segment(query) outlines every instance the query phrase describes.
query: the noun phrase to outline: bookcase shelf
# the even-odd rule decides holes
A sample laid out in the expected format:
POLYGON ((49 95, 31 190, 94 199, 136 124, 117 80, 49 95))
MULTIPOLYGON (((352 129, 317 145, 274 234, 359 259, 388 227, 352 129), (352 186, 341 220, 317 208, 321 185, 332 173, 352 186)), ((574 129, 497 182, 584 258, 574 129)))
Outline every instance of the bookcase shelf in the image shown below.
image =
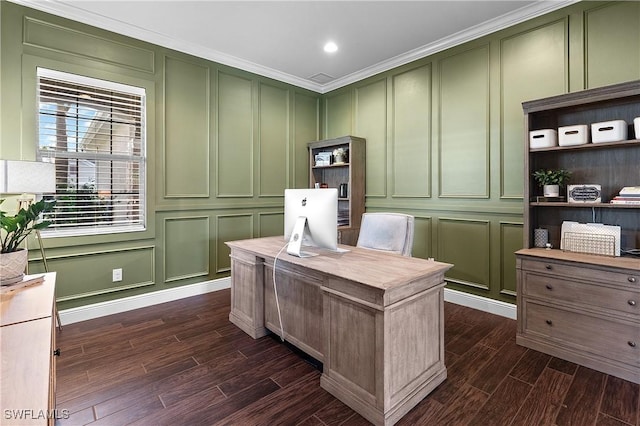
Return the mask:
MULTIPOLYGON (((640 185, 640 141, 631 124, 636 117, 640 117, 640 80, 547 98, 523 103, 525 126, 524 248, 516 252, 517 292, 517 327, 516 342, 521 345, 640 384, 640 366, 639 362, 640 331, 640 259, 636 257, 616 257, 611 255, 578 253, 579 250, 594 252, 594 247, 565 250, 570 238, 565 234, 563 250, 559 250, 563 222, 599 223, 621 226, 620 250, 625 254, 640 246, 640 205, 608 203, 623 187, 640 185), (612 120, 626 120, 630 140, 565 147, 529 149, 529 131, 581 124, 585 125, 612 120), (572 173, 570 184, 601 185, 601 203, 571 203, 564 201, 539 201, 532 172, 541 169, 566 169, 572 173), (546 234, 550 247, 534 248, 536 231, 539 245, 544 247, 546 234)), ((590 244, 607 241, 606 236, 595 234, 590 244)))
POLYGON ((338 239, 340 244, 356 245, 362 216, 365 210, 365 139, 353 136, 345 136, 337 138, 312 142, 308 144, 309 156, 309 185, 312 189, 316 184, 339 189, 341 185, 347 184, 347 196, 338 198, 338 239), (332 158, 333 151, 341 147, 348 152, 347 161, 340 163, 334 163, 327 165, 316 165, 316 155, 321 153, 332 158))

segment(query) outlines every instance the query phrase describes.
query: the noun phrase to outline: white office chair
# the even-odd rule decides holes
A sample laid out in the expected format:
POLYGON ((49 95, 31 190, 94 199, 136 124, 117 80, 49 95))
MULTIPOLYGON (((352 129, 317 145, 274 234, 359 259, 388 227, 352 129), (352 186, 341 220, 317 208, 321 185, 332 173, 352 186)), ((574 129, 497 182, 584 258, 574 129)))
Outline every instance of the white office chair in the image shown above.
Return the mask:
POLYGON ((358 239, 356 246, 366 248, 384 251, 388 251, 406 256, 411 258, 414 234, 414 217, 410 215, 398 213, 364 213, 362 217, 362 221, 358 239))

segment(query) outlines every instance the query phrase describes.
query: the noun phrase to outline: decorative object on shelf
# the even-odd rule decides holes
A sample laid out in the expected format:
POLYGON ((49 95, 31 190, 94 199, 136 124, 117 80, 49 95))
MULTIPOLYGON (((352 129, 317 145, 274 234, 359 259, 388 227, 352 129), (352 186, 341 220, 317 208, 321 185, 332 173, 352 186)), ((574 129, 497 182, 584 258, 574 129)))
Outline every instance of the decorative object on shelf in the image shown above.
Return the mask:
POLYGON ((615 120, 611 121, 601 122, 591 124, 591 131, 592 143, 598 143, 622 141, 627 139, 627 123, 623 120, 615 120))
POLYGON ((601 194, 601 185, 597 184, 582 184, 580 185, 567 185, 567 196, 568 202, 573 203, 602 203, 601 194))
POLYGON ((334 164, 343 164, 347 162, 348 162, 348 150, 344 148, 340 147, 341 148, 336 148, 333 152, 334 164))
POLYGON ((587 144, 589 141, 589 126, 585 124, 583 125, 564 126, 558 128, 558 146, 570 146, 587 144))
POLYGON ((633 121, 634 125, 634 129, 635 137, 636 140, 640 140, 640 117, 636 117, 633 121))
POLYGON ((611 256, 620 256, 620 248, 621 230, 620 226, 595 223, 582 223, 571 221, 563 221, 561 228, 561 250, 566 251, 611 256))
POLYGON ((539 228, 534 230, 534 246, 537 247, 541 248, 545 248, 549 242, 549 234, 547 229, 539 228))
POLYGON ((615 196, 611 201, 612 205, 613 204, 640 205, 640 185, 635 187, 624 187, 620 190, 619 195, 615 196))
POLYGON ((332 155, 331 152, 320 152, 315 155, 315 166, 327 166, 331 165, 331 159, 332 155))
POLYGON ((341 183, 339 186, 339 198, 348 198, 348 184, 346 183, 341 183))
POLYGON ((529 145, 530 149, 548 148, 552 147, 557 146, 557 131, 553 129, 540 129, 542 130, 529 131, 529 145))
POLYGON ((4 235, 0 235, 0 285, 10 285, 21 281, 28 263, 27 249, 22 247, 21 244, 29 234, 35 231, 37 236, 46 270, 46 261, 39 231, 49 226, 51 222, 38 220, 41 213, 51 211, 56 203, 41 200, 36 203, 27 194, 40 194, 50 192, 55 192, 55 164, 32 161, 0 160, 0 194, 22 194, 18 201, 18 211, 16 215, 10 216, 0 209, 0 228, 5 231, 4 235))
POLYGON ((533 172, 533 176, 536 181, 543 189, 543 195, 546 197, 559 197, 559 188, 564 186, 571 176, 571 172, 563 169, 554 170, 552 169, 540 169, 533 172))

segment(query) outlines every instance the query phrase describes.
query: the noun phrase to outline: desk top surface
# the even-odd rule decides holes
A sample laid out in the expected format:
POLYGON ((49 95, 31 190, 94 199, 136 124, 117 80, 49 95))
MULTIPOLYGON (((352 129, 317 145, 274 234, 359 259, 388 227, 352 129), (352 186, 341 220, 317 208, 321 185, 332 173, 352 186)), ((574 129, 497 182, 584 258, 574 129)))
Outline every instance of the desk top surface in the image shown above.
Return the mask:
MULTIPOLYGON (((308 247, 304 247, 305 251, 319 253, 317 257, 299 258, 288 254, 283 249, 278 258, 278 262, 285 262, 307 268, 325 274, 337 276, 344 279, 385 290, 401 286, 418 279, 444 273, 454 265, 425 259, 410 257, 368 249, 342 245, 339 247, 349 251, 342 253, 308 247)), ((286 243, 282 236, 225 242, 229 247, 250 252, 257 256, 272 259, 276 256, 286 243)))
POLYGON ((45 279, 43 283, 21 288, 8 293, 0 294, 0 326, 4 326, 42 318, 51 317, 53 309, 56 275, 55 271, 49 273, 32 275, 25 277, 25 279, 32 278, 43 275, 45 279))

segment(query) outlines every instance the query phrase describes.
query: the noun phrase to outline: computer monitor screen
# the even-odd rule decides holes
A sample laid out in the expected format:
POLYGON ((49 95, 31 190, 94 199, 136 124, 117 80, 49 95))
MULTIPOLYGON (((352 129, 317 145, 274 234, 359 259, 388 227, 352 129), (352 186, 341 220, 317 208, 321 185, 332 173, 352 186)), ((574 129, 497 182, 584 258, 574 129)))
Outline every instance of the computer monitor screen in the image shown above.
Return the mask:
POLYGON ((313 246, 337 251, 337 205, 338 193, 336 188, 324 188, 318 189, 313 188, 309 189, 285 189, 285 207, 284 230, 285 240, 289 241, 287 253, 302 257, 310 255, 310 253, 305 253, 300 250, 300 245, 313 246))

